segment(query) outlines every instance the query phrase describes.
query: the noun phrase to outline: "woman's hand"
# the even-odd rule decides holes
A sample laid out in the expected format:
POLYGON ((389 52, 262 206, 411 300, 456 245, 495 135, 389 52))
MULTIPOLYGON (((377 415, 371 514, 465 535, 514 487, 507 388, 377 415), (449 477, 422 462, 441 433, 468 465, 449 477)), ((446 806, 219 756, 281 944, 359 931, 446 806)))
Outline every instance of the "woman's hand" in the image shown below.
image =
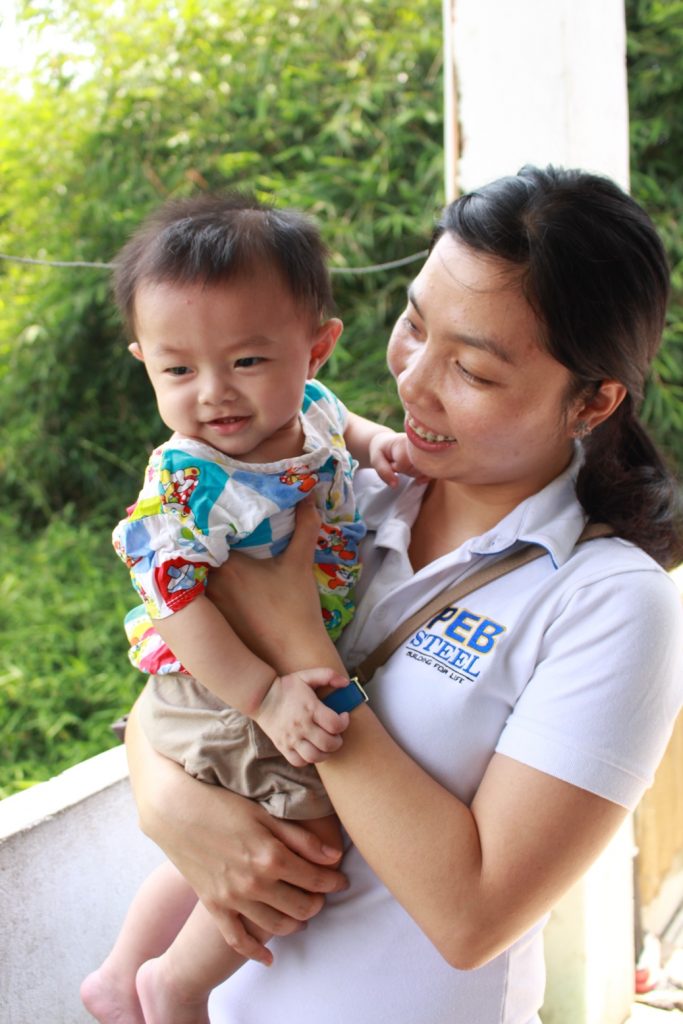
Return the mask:
POLYGON ((197 781, 186 774, 180 766, 156 753, 145 737, 133 712, 126 728, 126 742, 132 782, 142 829, 160 846, 190 884, 214 918, 226 941, 240 954, 267 964, 273 960, 269 951, 249 933, 250 921, 274 935, 284 935, 298 930, 324 906, 324 894, 346 888, 345 876, 327 866, 339 860, 342 850, 328 848, 309 831, 293 823, 274 819, 261 806, 226 790, 197 781))
POLYGON ((320 600, 312 569, 320 521, 314 502, 306 498, 296 508, 296 529, 286 550, 273 559, 254 559, 233 551, 224 565, 210 573, 207 596, 228 619, 231 626, 249 648, 281 674, 324 666, 344 673, 344 668, 325 629, 320 609, 320 600))

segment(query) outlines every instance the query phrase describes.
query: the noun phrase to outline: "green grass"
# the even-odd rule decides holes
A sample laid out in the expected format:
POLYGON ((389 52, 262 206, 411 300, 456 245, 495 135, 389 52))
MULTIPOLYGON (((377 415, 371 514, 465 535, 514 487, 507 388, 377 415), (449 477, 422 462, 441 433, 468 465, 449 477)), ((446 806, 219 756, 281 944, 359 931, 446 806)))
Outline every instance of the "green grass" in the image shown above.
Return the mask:
POLYGON ((4 654, 0 666, 0 798, 19 791, 117 743, 109 724, 133 703, 143 677, 129 666, 126 655, 127 645, 120 621, 135 599, 124 566, 117 560, 110 543, 111 524, 106 519, 79 525, 68 515, 55 519, 43 533, 28 541, 6 523, 0 555, 0 594, 3 602, 0 620, 0 648, 4 654))

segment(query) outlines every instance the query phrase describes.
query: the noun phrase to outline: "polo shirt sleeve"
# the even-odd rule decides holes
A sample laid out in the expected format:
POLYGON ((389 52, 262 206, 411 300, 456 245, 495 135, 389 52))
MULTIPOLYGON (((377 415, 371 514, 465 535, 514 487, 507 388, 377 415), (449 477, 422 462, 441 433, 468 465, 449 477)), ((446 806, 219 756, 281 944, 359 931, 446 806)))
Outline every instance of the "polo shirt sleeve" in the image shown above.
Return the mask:
POLYGON ((683 619, 680 598, 672 580, 659 570, 619 572, 607 577, 583 581, 568 597, 563 608, 545 632, 534 671, 508 719, 496 747, 496 751, 632 810, 653 779, 683 700, 683 668, 681 654, 683 619))

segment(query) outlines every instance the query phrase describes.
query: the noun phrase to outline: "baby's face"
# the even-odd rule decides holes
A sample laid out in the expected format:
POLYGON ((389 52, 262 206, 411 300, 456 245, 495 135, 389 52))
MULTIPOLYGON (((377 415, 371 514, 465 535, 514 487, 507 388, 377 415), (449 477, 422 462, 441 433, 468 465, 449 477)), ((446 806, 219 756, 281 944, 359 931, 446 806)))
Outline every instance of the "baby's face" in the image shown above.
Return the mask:
POLYGON ((297 303, 277 275, 264 268, 264 273, 225 283, 204 284, 145 283, 135 297, 135 319, 138 341, 130 350, 144 362, 155 392, 161 417, 171 430, 203 441, 223 453, 246 462, 268 462, 299 455, 303 439, 299 419, 305 381, 312 377, 328 356, 342 326, 329 339, 331 321, 319 326, 297 303))

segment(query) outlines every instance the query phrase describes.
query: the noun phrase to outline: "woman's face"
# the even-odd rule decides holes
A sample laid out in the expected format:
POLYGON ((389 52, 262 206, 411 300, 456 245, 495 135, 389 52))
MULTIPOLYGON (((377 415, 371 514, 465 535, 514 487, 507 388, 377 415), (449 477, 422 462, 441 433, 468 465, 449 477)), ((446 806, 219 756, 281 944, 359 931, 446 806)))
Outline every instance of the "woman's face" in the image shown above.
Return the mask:
POLYGON ((582 403, 567 406, 571 373, 544 350, 539 343, 541 325, 516 281, 514 269, 504 262, 475 252, 447 233, 436 244, 425 265, 408 290, 408 305, 391 333, 387 364, 397 381, 413 463, 423 475, 485 490, 490 500, 512 505, 542 488, 568 465, 574 451, 571 436, 582 403))

